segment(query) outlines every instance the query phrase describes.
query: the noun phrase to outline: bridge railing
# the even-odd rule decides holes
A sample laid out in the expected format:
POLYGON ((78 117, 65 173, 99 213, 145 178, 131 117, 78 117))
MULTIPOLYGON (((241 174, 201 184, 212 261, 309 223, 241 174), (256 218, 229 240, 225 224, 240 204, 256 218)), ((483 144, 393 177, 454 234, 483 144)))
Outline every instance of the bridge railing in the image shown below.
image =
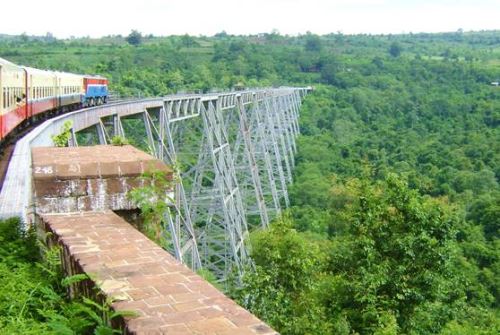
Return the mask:
POLYGON ((173 238, 171 253, 195 270, 201 266, 208 268, 223 282, 232 271, 241 276, 248 262, 247 238, 250 222, 257 222, 264 227, 288 204, 287 184, 291 182, 296 148, 295 139, 299 133, 298 121, 301 99, 311 88, 284 87, 206 94, 187 94, 115 103, 72 112, 47 121, 17 142, 0 196, 0 217, 20 216, 29 224, 33 218, 31 168, 31 147, 53 146, 52 136, 59 134, 65 122, 72 121, 70 145, 79 145, 85 132, 95 137, 94 143, 109 144, 113 136, 136 136, 143 148, 169 164, 178 167, 178 182, 175 191, 175 209, 169 223, 173 238))

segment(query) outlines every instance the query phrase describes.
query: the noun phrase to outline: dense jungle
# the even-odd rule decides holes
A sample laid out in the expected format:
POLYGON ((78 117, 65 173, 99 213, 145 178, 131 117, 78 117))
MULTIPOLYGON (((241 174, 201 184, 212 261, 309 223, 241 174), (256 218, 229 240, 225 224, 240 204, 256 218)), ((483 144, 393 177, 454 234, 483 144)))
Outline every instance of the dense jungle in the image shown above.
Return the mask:
MULTIPOLYGON (((49 33, 44 37, 0 35, 0 57, 37 68, 104 75, 110 79, 110 87, 116 97, 158 96, 178 92, 205 92, 245 87, 292 86, 315 86, 302 105, 294 182, 289 187, 292 206, 267 230, 253 231, 251 241, 256 270, 248 273, 242 285, 231 288, 227 293, 282 334, 460 334, 498 334, 500 330, 500 130, 500 31, 388 35, 346 35, 342 34, 285 36, 276 32, 239 37, 222 32, 211 37, 177 36, 159 37, 132 31, 130 35, 58 40, 49 33)), ((0 334, 36 334, 111 333, 103 322, 106 306, 95 306, 89 301, 69 301, 55 256, 41 258, 33 234, 20 230, 16 219, 0 224, 0 334)))

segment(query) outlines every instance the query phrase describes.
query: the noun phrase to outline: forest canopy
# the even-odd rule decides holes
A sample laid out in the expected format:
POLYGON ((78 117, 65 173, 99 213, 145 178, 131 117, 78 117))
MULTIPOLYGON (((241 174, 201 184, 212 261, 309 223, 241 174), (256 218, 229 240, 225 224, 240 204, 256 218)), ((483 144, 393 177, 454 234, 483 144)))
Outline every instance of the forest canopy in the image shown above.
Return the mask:
MULTIPOLYGON (((346 35, 342 34, 286 36, 276 33, 242 36, 221 33, 211 37, 174 36, 166 37, 145 36, 135 30, 128 37, 110 36, 99 39, 82 38, 63 40, 23 36, 0 39, 0 56, 18 64, 81 73, 95 73, 109 77, 112 91, 118 96, 155 96, 178 92, 204 92, 234 88, 239 85, 250 87, 290 85, 316 87, 302 105, 294 181, 290 186, 291 208, 267 230, 253 232, 251 241, 256 270, 245 278, 243 285, 229 292, 238 302, 284 334, 498 334, 500 330, 500 246, 499 237, 500 215, 500 87, 491 84, 500 81, 500 31, 389 35, 346 35)), ((23 272, 23 280, 36 280, 41 275, 31 278, 23 272)), ((15 280, 4 276, 1 281, 15 280)))

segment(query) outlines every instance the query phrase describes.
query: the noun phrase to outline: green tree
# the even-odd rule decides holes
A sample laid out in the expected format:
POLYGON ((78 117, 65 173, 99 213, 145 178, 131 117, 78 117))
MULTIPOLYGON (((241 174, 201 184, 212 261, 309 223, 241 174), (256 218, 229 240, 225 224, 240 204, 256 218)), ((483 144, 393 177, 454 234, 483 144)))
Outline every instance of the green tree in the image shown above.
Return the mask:
POLYGON ((453 310, 453 303, 464 298, 464 292, 460 291, 459 280, 454 268, 457 246, 455 242, 457 219, 444 204, 419 196, 417 192, 410 190, 405 182, 395 175, 390 175, 384 183, 372 184, 366 181, 353 179, 346 183, 337 185, 342 191, 337 193, 349 193, 352 198, 337 215, 350 223, 347 233, 333 240, 334 246, 331 253, 330 268, 333 276, 325 285, 329 294, 324 296, 332 316, 342 310, 353 329, 365 335, 389 327, 406 333, 417 329, 416 320, 420 321, 421 333, 433 333, 440 330, 443 325, 443 312, 449 317, 453 310), (433 308, 437 308, 438 313, 429 313, 433 308))
POLYGON ((322 47, 322 43, 321 38, 317 35, 309 33, 308 33, 305 38, 305 50, 308 51, 313 52, 317 52, 321 51, 322 47))
POLYGON ((393 57, 399 57, 402 51, 402 48, 400 44, 396 42, 394 42, 390 45, 389 50, 389 54, 393 57))
POLYGON ((320 245, 310 241, 291 227, 291 222, 286 218, 280 220, 271 226, 269 230, 255 232, 252 237, 252 253, 256 266, 256 270, 248 272, 241 287, 235 289, 230 293, 243 306, 268 322, 283 334, 325 334, 330 333, 332 326, 325 317, 324 310, 318 303, 316 289, 318 280, 322 275, 325 264, 325 260, 320 250, 320 245))
POLYGON ((126 37, 126 41, 130 44, 134 46, 137 46, 141 44, 142 42, 142 35, 139 31, 135 30, 132 30, 130 34, 126 37))

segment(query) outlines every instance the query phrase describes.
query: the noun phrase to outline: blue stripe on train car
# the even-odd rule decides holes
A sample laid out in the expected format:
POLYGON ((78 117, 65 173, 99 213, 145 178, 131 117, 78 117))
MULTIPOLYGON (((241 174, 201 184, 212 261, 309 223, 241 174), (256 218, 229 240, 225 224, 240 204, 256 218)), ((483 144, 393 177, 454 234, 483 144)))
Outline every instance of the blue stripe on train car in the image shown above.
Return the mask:
POLYGON ((100 97, 104 97, 108 95, 108 89, 107 85, 101 85, 91 84, 93 85, 88 85, 87 90, 85 97, 86 98, 100 97))

